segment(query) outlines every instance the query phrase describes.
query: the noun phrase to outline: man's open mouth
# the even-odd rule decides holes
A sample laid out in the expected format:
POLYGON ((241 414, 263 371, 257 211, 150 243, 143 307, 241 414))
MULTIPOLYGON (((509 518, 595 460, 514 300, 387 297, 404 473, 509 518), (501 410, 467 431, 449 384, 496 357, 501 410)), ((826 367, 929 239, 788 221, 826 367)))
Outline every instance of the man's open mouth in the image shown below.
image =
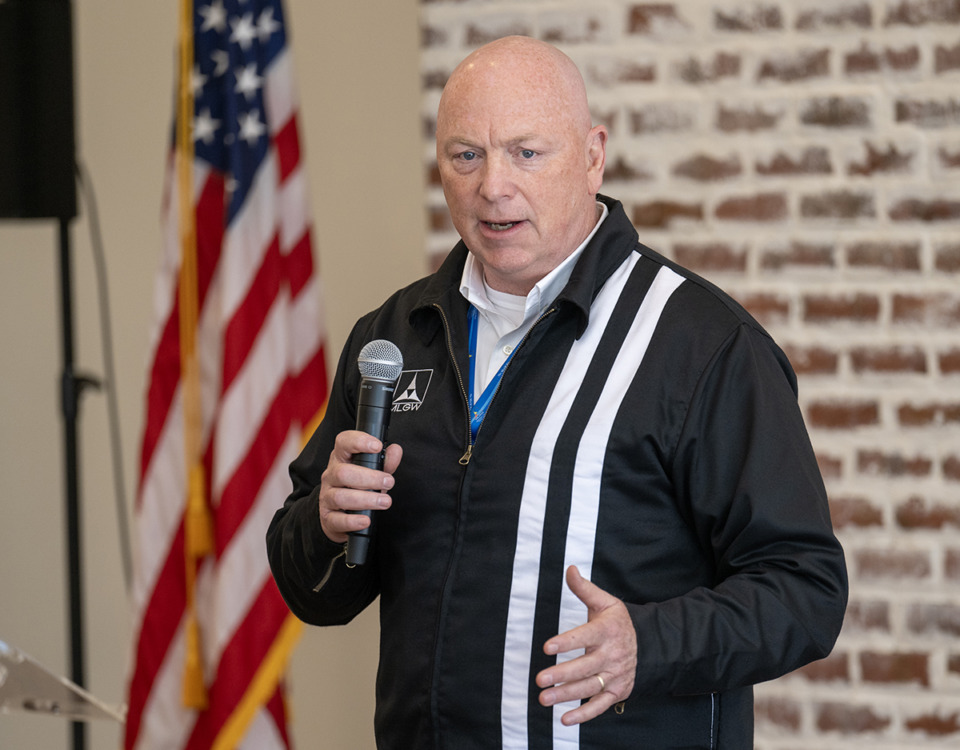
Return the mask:
POLYGON ((485 222, 483 223, 495 231, 505 231, 515 226, 518 222, 508 222, 504 223, 490 222, 485 222))

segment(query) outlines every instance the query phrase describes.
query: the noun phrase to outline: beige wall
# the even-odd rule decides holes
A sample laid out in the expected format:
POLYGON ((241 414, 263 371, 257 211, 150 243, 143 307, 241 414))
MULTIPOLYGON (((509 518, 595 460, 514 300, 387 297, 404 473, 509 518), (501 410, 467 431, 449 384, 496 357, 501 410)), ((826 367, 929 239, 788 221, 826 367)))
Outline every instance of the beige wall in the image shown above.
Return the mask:
MULTIPOLYGON (((316 247, 325 288, 329 352, 333 362, 353 320, 398 286, 425 271, 419 104, 417 3, 360 0, 344 3, 286 0, 302 103, 301 134, 310 174, 316 247)), ((93 178, 97 192, 109 274, 128 503, 132 501, 139 447, 153 280, 160 250, 159 211, 170 120, 176 26, 175 3, 128 3, 87 0, 74 3, 79 154, 93 178)), ((61 428, 58 398, 60 359, 56 235, 52 222, 0 222, 0 634, 0 639, 18 646, 57 672, 68 672, 64 550, 61 428)), ((120 560, 103 394, 85 396, 80 427, 89 688, 108 702, 123 701, 130 631, 120 560)), ((377 638, 376 612, 368 612, 348 629, 307 630, 292 671, 295 739, 299 748, 350 749, 372 746, 373 681, 377 638)), ((101 374, 101 343, 86 209, 74 224, 76 363, 84 371, 101 374)), ((68 747, 67 725, 55 719, 0 715, 0 747, 9 750, 68 747)), ((119 732, 109 724, 93 725, 89 748, 115 748, 119 732)))

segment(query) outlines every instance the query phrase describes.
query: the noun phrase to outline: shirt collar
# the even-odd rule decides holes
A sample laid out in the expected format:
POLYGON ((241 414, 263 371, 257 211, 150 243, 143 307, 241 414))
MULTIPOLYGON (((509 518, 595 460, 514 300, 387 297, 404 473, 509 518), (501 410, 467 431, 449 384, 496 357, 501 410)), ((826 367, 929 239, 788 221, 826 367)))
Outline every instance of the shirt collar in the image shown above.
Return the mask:
MULTIPOLYGON (((609 209, 604 203, 597 201, 601 211, 599 219, 591 232, 579 246, 555 268, 538 282, 527 295, 523 320, 533 314, 539 315, 547 305, 554 300, 570 279, 577 260, 609 214, 609 209)), ((467 301, 482 311, 502 311, 501 307, 493 300, 484 281, 482 266, 472 253, 468 253, 461 277, 460 292, 467 301)))

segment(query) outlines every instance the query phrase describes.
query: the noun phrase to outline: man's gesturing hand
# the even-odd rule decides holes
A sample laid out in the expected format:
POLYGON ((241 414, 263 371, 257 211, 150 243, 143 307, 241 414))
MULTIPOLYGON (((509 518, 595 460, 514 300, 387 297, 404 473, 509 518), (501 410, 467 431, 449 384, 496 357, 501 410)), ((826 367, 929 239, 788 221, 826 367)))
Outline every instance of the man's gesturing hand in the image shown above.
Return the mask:
POLYGON ((387 445, 383 472, 350 463, 354 453, 378 453, 382 448, 381 442, 369 434, 354 430, 347 430, 338 435, 326 469, 322 474, 319 498, 319 511, 322 529, 327 538, 336 543, 346 542, 348 532, 360 530, 369 526, 370 520, 367 516, 347 513, 346 511, 388 508, 392 501, 384 492, 390 490, 394 484, 393 474, 401 460, 402 450, 398 444, 387 445))
POLYGON ((594 718, 629 696, 634 686, 637 657, 636 635, 632 620, 623 602, 582 577, 574 565, 567 570, 566 580, 571 591, 588 607, 587 623, 553 637, 544 644, 544 653, 553 655, 584 649, 584 654, 573 659, 547 668, 537 675, 536 682, 543 690, 539 698, 541 705, 550 706, 569 701, 589 699, 586 703, 564 714, 561 721, 566 725, 580 724, 594 718))

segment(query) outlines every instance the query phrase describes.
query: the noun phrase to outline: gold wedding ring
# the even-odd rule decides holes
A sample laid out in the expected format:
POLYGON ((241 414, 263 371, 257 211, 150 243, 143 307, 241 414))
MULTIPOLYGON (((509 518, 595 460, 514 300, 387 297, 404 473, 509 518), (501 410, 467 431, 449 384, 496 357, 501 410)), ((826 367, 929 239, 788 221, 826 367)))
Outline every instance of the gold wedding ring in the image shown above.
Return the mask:
POLYGON ((601 675, 597 673, 596 678, 599 680, 600 684, 600 691, 601 693, 605 691, 605 682, 601 675))

